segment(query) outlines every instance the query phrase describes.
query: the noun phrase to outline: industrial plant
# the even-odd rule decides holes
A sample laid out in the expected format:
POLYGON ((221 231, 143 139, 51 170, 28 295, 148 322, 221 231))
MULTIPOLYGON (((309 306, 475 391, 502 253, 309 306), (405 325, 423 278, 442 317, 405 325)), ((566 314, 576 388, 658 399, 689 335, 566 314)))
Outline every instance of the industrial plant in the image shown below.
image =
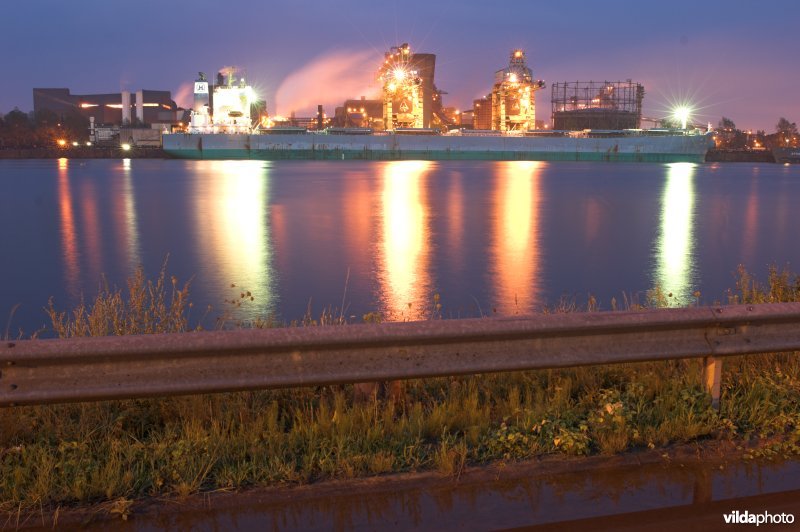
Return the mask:
POLYGON ((33 90, 34 112, 46 109, 58 114, 77 113, 91 120, 96 135, 111 132, 118 136, 120 127, 147 127, 161 132, 180 128, 191 133, 248 133, 273 127, 301 127, 316 130, 330 128, 367 128, 373 131, 419 130, 428 129, 445 132, 457 129, 516 133, 546 128, 565 131, 634 129, 640 127, 644 87, 631 81, 556 82, 552 86, 550 120, 536 119, 536 96, 545 86, 544 81, 535 79, 523 49, 511 50, 507 66, 495 71, 491 93, 472 102, 472 108, 461 111, 444 105, 444 93, 435 84, 436 54, 413 52, 408 42, 388 49, 375 74, 381 92, 376 100, 357 94, 336 107, 331 118, 322 109, 314 117, 297 117, 292 110, 287 118, 269 117, 263 102, 259 102, 243 71, 230 67, 224 68, 210 80, 202 71, 194 82, 193 103, 190 110, 180 109, 172 99, 169 91, 144 90, 104 94, 73 95, 67 88, 37 88, 33 90))
POLYGON ((640 84, 628 80, 612 82, 578 81, 552 84, 551 113, 553 121, 553 128, 557 130, 613 130, 636 129, 641 127, 642 111, 642 102, 645 94, 644 87, 640 84))
POLYGON ((144 91, 99 95, 71 95, 67 89, 34 89, 35 110, 47 108, 56 113, 77 112, 89 118, 92 142, 115 141, 136 146, 162 146, 167 153, 177 157, 202 158, 319 159, 367 159, 606 160, 702 161, 710 145, 708 134, 685 127, 673 130, 646 131, 641 129, 644 86, 632 81, 588 81, 552 83, 550 119, 536 118, 536 100, 547 84, 535 76, 524 49, 512 49, 504 66, 483 76, 491 91, 463 112, 444 104, 445 93, 435 83, 436 54, 415 52, 407 42, 387 49, 381 63, 375 65, 375 80, 379 88, 377 98, 354 94, 328 116, 319 104, 316 116, 298 117, 292 109, 287 117, 269 114, 240 69, 226 67, 210 78, 201 71, 193 85, 193 102, 189 110, 178 109, 168 91, 144 91))

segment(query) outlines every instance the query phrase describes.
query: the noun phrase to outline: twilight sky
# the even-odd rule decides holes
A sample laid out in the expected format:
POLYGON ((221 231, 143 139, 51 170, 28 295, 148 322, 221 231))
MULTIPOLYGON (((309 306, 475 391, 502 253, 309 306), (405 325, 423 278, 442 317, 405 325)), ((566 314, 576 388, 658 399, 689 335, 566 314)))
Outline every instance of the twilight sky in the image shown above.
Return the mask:
MULTIPOLYGON (((717 123, 724 114, 742 128, 773 130, 780 116, 800 123, 800 29, 800 2, 793 0, 603 0, 494 0, 282 0, 132 0, 17 0, 3 2, 0 46, 0 112, 32 109, 32 87, 68 87, 76 94, 145 89, 170 90, 179 105, 190 105, 190 84, 201 70, 210 74, 229 64, 245 69, 249 80, 267 101, 269 113, 308 115, 322 102, 329 113, 346 98, 378 93, 374 75, 383 52, 393 45, 409 42, 413 51, 437 53, 436 85, 447 93, 444 103, 463 109, 490 90, 494 71, 506 66, 511 48, 525 48, 534 76, 547 82, 632 79, 645 85, 645 116, 664 117, 673 102, 690 100, 698 110, 694 121, 717 123)), ((537 119, 550 119, 550 87, 537 94, 537 119)))

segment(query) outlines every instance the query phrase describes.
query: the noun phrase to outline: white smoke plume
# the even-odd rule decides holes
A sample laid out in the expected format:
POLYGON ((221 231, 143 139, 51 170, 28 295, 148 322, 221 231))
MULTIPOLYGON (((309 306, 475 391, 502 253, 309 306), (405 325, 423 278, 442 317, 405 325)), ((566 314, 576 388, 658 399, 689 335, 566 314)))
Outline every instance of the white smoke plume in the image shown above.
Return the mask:
POLYGON ((375 51, 353 51, 341 50, 326 53, 316 58, 306 65, 290 74, 282 83, 276 93, 276 114, 287 116, 293 111, 299 116, 312 116, 316 114, 316 106, 320 104, 324 105, 328 116, 332 116, 334 107, 341 106, 346 99, 355 99, 365 96, 369 98, 377 97, 379 88, 375 78, 382 59, 375 51))
POLYGON ((193 105, 193 83, 185 82, 180 85, 173 93, 173 99, 178 106, 185 109, 190 109, 193 105))

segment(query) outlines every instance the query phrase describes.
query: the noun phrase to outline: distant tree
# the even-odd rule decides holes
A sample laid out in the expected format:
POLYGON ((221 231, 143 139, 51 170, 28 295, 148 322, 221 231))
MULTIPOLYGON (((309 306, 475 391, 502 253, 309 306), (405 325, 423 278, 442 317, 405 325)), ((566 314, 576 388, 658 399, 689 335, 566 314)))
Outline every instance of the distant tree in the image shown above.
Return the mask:
POLYGON ((33 121, 37 127, 46 126, 56 126, 59 122, 59 117, 56 113, 51 110, 47 109, 40 109, 34 113, 33 121))
POLYGON ((29 127, 30 123, 29 116, 15 107, 12 111, 5 115, 4 120, 6 124, 10 127, 29 127))
POLYGON ((776 126, 776 132, 782 144, 788 144, 793 141, 796 141, 796 137, 798 136, 798 128, 796 124, 781 116, 776 126))
POLYGON ((2 136, 3 146, 8 147, 15 147, 15 148, 32 146, 35 142, 35 138, 33 130, 33 125, 30 120, 28 115, 17 108, 16 108, 5 115, 3 121, 3 126, 0 132, 2 136))
POLYGON ((662 128, 673 129, 679 129, 681 126, 680 122, 674 117, 665 117, 660 120, 659 126, 662 128))
POLYGON ((61 126, 69 138, 81 140, 88 138, 89 132, 89 119, 76 110, 71 110, 60 117, 61 126))
POLYGON ((725 131, 732 131, 736 130, 736 127, 734 121, 728 118, 723 116, 718 124, 718 129, 725 131))

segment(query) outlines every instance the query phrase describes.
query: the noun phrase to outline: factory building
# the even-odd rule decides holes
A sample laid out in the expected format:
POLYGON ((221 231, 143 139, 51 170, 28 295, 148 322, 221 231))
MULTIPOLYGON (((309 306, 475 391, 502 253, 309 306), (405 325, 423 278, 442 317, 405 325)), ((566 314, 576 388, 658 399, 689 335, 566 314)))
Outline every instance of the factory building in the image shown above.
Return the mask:
POLYGON ((125 91, 118 93, 75 95, 67 88, 33 88, 34 112, 50 111, 59 116, 76 113, 98 124, 111 125, 148 124, 175 124, 181 121, 182 114, 168 91, 142 90, 131 92, 125 91))
POLYGON ((551 95, 553 126, 555 130, 582 130, 586 129, 603 130, 637 129, 641 127, 642 103, 645 91, 641 84, 629 80, 612 82, 605 81, 573 82, 554 83, 551 95))
POLYGON ((495 72, 495 79, 491 95, 491 114, 492 118, 491 129, 501 131, 523 131, 535 129, 535 91, 544 87, 544 81, 533 80, 532 71, 526 64, 526 59, 524 50, 517 49, 511 52, 508 67, 495 72))
POLYGON ((434 84, 435 64, 436 55, 412 53, 408 44, 404 42, 401 46, 393 47, 385 55, 385 60, 379 71, 378 76, 382 84, 383 120, 385 129, 392 130, 399 128, 428 128, 432 126, 434 111, 434 96, 438 92, 434 84))
POLYGON ((359 99, 349 99, 345 101, 341 107, 336 107, 332 124, 335 127, 367 127, 379 130, 384 130, 384 125, 383 108, 384 104, 382 100, 372 99, 367 99, 364 95, 359 99))
POLYGON ((492 127, 492 105, 491 96, 473 100, 473 127, 477 130, 490 130, 492 127))

